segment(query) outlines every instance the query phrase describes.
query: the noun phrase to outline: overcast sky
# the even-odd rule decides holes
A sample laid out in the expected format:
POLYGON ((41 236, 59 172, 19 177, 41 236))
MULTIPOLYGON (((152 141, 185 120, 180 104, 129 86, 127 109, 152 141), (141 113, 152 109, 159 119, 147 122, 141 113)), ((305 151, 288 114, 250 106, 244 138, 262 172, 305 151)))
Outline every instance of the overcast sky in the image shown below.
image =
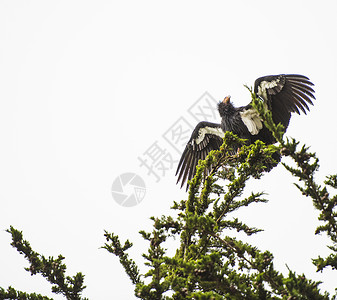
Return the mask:
MULTIPOLYGON (((0 236, 0 286, 6 288, 10 285, 19 290, 39 293, 58 299, 50 290, 50 285, 38 276, 31 277, 23 268, 28 264, 10 245, 10 235, 4 231, 11 225, 22 231, 35 250, 47 256, 63 254, 71 276, 80 271, 85 274, 85 296, 91 299, 135 299, 132 286, 117 258, 100 248, 104 243, 103 230, 115 232, 123 240, 128 238, 135 243, 130 254, 144 271, 142 254, 148 247, 137 232, 141 229, 151 230, 150 217, 169 213, 173 200, 186 199, 186 193, 175 185, 174 175, 182 144, 177 142, 174 129, 194 127, 202 116, 195 114, 200 107, 211 107, 228 94, 237 106, 247 104, 251 99, 243 84, 252 86, 256 78, 264 75, 284 73, 298 73, 308 76, 315 84, 317 102, 308 115, 293 116, 287 134, 307 144, 320 158, 321 168, 317 178, 322 181, 325 175, 337 173, 336 150, 336 128, 337 36, 336 1, 118 1, 0 1, 0 124, 1 140, 0 195, 1 199, 0 236), (117 189, 116 180, 128 178, 129 174, 137 178, 138 204, 130 207, 116 203, 122 198, 111 194, 111 188, 117 189)), ((317 213, 313 210, 310 199, 303 198, 293 185, 291 176, 280 165, 261 180, 250 184, 247 191, 265 191, 271 201, 238 214, 250 225, 263 228, 264 232, 248 241, 275 254, 275 267, 286 273, 286 264, 297 273, 304 272, 314 279, 324 281, 322 289, 334 291, 336 274, 329 271, 317 274, 310 258, 328 254, 325 236, 314 236, 317 213)), ((122 195, 134 194, 132 186, 126 185, 122 195)))

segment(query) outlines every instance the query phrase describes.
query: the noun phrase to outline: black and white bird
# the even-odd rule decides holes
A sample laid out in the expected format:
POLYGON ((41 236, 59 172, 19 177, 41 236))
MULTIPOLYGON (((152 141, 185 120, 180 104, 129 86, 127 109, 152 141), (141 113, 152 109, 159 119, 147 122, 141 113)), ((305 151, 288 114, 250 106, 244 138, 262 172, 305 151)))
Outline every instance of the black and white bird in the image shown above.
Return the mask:
MULTIPOLYGON (((253 143, 257 140, 261 140, 266 144, 271 144, 275 142, 271 132, 265 127, 258 113, 250 104, 240 107, 234 107, 230 100, 230 96, 226 96, 224 100, 218 103, 218 110, 221 117, 221 124, 213 123, 204 121, 197 124, 186 146, 179 162, 176 174, 178 177, 177 183, 181 180, 181 188, 187 180, 191 180, 194 176, 196 172, 196 167, 200 159, 205 159, 208 153, 212 150, 219 149, 223 142, 224 132, 231 131, 239 137, 248 140, 248 144, 253 143)), ((314 93, 312 82, 306 77, 302 75, 292 74, 281 74, 261 77, 256 80, 254 86, 254 92, 264 103, 272 113, 272 117, 275 124, 281 123, 285 129, 288 127, 291 115, 294 111, 299 114, 301 110, 305 115, 309 108, 308 104, 313 105, 314 93)))

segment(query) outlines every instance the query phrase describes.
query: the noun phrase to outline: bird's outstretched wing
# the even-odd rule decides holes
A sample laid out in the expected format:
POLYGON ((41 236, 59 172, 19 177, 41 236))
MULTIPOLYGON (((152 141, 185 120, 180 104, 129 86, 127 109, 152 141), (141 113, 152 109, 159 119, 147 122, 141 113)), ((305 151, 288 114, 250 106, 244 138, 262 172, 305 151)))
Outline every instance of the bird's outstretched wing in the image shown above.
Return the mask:
POLYGON ((223 142, 224 133, 219 124, 207 122, 200 122, 196 127, 193 132, 190 139, 185 148, 180 160, 177 168, 176 175, 179 173, 177 183, 181 180, 181 188, 187 180, 191 180, 196 173, 196 167, 200 159, 205 159, 208 153, 212 150, 219 149, 223 142))
POLYGON ((268 104, 268 108, 272 111, 273 120, 277 124, 281 122, 286 128, 288 126, 291 114, 293 112, 300 114, 300 111, 305 112, 310 110, 308 104, 314 105, 313 104, 312 100, 316 98, 313 96, 314 91, 312 87, 313 83, 306 77, 302 75, 292 74, 283 74, 277 75, 260 77, 255 81, 254 92, 264 100, 268 104))

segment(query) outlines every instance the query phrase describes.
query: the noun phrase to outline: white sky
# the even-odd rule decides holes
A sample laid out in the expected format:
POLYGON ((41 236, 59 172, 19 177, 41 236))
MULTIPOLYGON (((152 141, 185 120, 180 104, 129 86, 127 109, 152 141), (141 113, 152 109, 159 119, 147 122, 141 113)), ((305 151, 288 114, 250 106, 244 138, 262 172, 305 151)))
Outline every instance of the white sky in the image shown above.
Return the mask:
MULTIPOLYGON (((137 232, 141 229, 151 230, 150 217, 170 213, 171 201, 185 198, 186 194, 175 185, 174 173, 176 165, 157 182, 137 160, 156 141, 176 156, 162 136, 177 119, 188 114, 187 109, 207 91, 218 101, 229 93, 236 105, 245 105, 251 100, 243 84, 253 85, 255 79, 266 74, 295 73, 307 75, 315 84, 317 101, 308 116, 294 116, 287 133, 310 145, 320 158, 321 172, 317 177, 322 180, 325 175, 336 173, 336 120, 337 98, 335 88, 337 80, 336 1, 208 1, 122 1, 0 1, 0 109, 1 147, 0 189, 1 205, 0 232, 0 286, 6 288, 10 285, 19 290, 39 293, 58 299, 63 299, 51 293, 49 284, 39 276, 32 277, 23 268, 28 264, 10 245, 10 236, 4 231, 11 225, 22 230, 34 249, 47 256, 65 255, 69 276, 81 271, 86 275, 84 296, 94 299, 135 299, 134 289, 115 256, 100 248, 104 243, 103 230, 112 231, 134 242, 130 254, 144 270, 142 254, 148 247, 137 232), (135 172, 146 182, 146 196, 140 204, 130 208, 119 206, 112 198, 110 188, 116 177, 125 172, 135 172)), ((248 241, 275 254, 275 266, 286 273, 285 264, 298 273, 304 272, 314 279, 324 281, 322 288, 333 292, 336 274, 328 271, 317 275, 310 259, 327 253, 325 237, 313 236, 317 223, 310 199, 304 199, 292 184, 292 179, 280 165, 260 181, 251 183, 248 191, 267 191, 270 202, 238 214, 251 225, 264 228, 264 232, 248 241)))

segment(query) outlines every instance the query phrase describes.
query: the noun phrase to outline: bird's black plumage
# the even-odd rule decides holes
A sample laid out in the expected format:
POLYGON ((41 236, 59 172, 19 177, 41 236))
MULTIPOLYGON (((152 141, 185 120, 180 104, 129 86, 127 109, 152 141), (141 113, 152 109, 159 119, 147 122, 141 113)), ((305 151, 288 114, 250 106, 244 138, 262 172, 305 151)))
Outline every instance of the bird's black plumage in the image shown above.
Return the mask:
MULTIPOLYGON (((206 122, 200 122, 194 130, 188 143, 187 144, 179 162, 176 174, 178 177, 177 184, 181 179, 181 187, 188 180, 192 179, 196 172, 196 166, 200 159, 204 159, 211 150, 218 149, 222 143, 222 139, 225 131, 230 131, 242 138, 247 139, 249 144, 254 142, 260 140, 267 144, 273 144, 275 141, 271 133, 264 125, 258 113, 250 104, 236 108, 231 102, 229 96, 218 104, 218 110, 221 117, 221 124, 206 122)), ((309 108, 308 104, 313 105, 314 94, 313 85, 308 78, 302 75, 292 74, 286 75, 282 74, 261 77, 256 80, 254 86, 254 93, 261 98, 272 113, 272 117, 275 124, 281 123, 286 130, 288 126, 292 112, 300 114, 301 110, 305 115, 309 108)))
POLYGON ((212 150, 219 149, 223 142, 222 138, 223 134, 220 124, 218 124, 207 122, 200 122, 196 127, 193 132, 189 141, 186 146, 178 165, 176 176, 178 174, 178 170, 180 170, 177 183, 182 179, 182 187, 186 180, 191 180, 196 172, 196 167, 200 159, 205 159, 208 153, 212 150))

